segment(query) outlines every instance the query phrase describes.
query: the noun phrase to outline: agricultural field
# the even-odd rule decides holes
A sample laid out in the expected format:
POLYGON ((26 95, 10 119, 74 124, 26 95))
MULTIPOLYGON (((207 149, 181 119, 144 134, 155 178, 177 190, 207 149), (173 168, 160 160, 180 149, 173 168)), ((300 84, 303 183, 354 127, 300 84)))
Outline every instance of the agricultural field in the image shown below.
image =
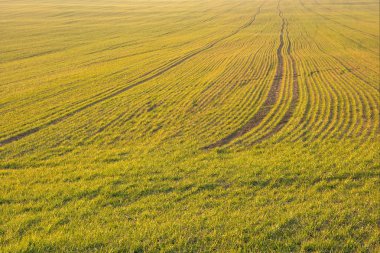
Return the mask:
POLYGON ((0 0, 0 252, 380 252, 380 194, 379 0, 70 0, 0 0))

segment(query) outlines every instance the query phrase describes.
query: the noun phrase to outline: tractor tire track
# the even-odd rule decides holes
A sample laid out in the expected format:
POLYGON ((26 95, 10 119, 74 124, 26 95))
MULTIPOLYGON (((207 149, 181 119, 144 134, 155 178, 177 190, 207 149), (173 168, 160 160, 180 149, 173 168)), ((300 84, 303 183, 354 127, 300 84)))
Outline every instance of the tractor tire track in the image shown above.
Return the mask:
POLYGON ((263 104, 253 117, 248 120, 248 122, 234 132, 227 136, 207 146, 202 148, 206 150, 215 148, 223 146, 228 144, 234 140, 244 135, 250 131, 254 128, 258 126, 269 113, 276 102, 278 98, 278 94, 284 70, 284 62, 282 52, 284 45, 284 41, 283 37, 284 33, 285 23, 284 19, 282 17, 282 13, 279 7, 279 2, 277 8, 282 21, 280 35, 280 43, 277 49, 277 55, 278 63, 275 76, 272 83, 266 99, 263 104))
POLYGON ((83 111, 98 104, 117 96, 137 86, 147 82, 153 79, 158 77, 174 68, 179 65, 201 53, 212 48, 219 43, 237 34, 252 25, 256 19, 256 17, 260 12, 264 2, 259 6, 257 11, 251 19, 245 24, 234 31, 210 43, 203 47, 188 54, 181 58, 175 60, 162 68, 158 68, 159 71, 147 77, 146 76, 154 71, 150 71, 140 77, 146 77, 128 86, 112 92, 110 94, 100 98, 88 104, 82 106, 62 116, 47 122, 48 123, 43 124, 27 130, 20 133, 7 138, 0 141, 0 147, 2 146, 19 140, 35 133, 50 126, 54 125, 83 111))
POLYGON ((260 143, 261 142, 271 137, 275 134, 279 132, 287 123, 293 115, 293 114, 298 103, 299 97, 299 93, 298 76, 296 66, 296 62, 294 58, 291 53, 291 42, 289 38, 288 26, 288 22, 286 21, 285 20, 286 26, 287 39, 288 41, 287 53, 289 56, 291 61, 293 74, 293 81, 292 98, 291 103, 289 108, 281 120, 271 131, 267 133, 263 136, 251 143, 251 145, 260 143))

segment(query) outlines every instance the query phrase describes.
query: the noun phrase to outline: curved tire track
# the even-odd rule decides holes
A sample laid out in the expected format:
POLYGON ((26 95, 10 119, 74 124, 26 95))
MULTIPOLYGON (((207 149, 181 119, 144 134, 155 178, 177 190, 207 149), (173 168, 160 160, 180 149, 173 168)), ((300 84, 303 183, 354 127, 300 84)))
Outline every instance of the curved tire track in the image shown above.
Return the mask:
POLYGON ((260 143, 261 142, 271 137, 282 129, 293 115, 293 114, 298 103, 299 97, 299 93, 298 76, 296 66, 296 62, 292 55, 291 54, 291 43, 289 37, 287 22, 286 20, 286 28, 288 43, 287 53, 289 56, 291 61, 293 74, 293 81, 292 98, 291 103, 289 108, 278 124, 269 132, 263 136, 251 143, 251 145, 260 143))
POLYGON ((260 124, 263 120, 269 113, 271 109, 276 102, 278 97, 277 95, 279 91, 284 69, 282 50, 284 45, 284 41, 283 37, 284 33, 285 23, 284 19, 282 17, 282 13, 279 8, 279 3, 277 9, 278 7, 279 15, 282 20, 280 35, 280 43, 277 49, 277 53, 278 63, 276 71, 276 74, 272 83, 266 99, 263 104, 254 116, 248 120, 248 122, 234 132, 227 136, 207 146, 203 147, 203 149, 210 149, 223 146, 228 144, 237 138, 241 137, 260 124))

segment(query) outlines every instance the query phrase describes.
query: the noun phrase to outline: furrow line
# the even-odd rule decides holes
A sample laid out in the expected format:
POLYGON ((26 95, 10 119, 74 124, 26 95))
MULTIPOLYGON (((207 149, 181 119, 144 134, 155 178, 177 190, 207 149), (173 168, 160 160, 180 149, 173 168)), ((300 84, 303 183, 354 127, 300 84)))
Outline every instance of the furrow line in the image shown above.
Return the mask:
POLYGON ((353 31, 354 31, 358 32, 362 34, 370 37, 377 40, 378 38, 379 37, 375 35, 358 29, 351 27, 345 24, 339 22, 335 20, 325 16, 325 15, 320 14, 320 13, 315 11, 310 8, 306 7, 302 1, 300 0, 299 0, 300 4, 306 9, 311 12, 325 19, 342 26, 353 31))
POLYGON ((7 144, 14 142, 40 131, 41 130, 58 123, 81 112, 98 104, 121 94, 137 86, 147 82, 158 77, 179 65, 186 61, 207 50, 213 47, 219 43, 235 35, 241 31, 245 29, 254 23, 256 16, 260 13, 263 2, 258 9, 258 10, 251 19, 251 20, 231 33, 210 43, 204 47, 192 52, 185 56, 181 58, 176 60, 154 74, 147 77, 145 73, 143 76, 145 78, 135 83, 128 86, 115 91, 106 96, 99 98, 94 101, 80 107, 62 116, 47 122, 48 123, 43 124, 27 130, 20 133, 7 138, 0 141, 0 147, 7 144))
POLYGON ((282 16, 282 13, 279 7, 280 0, 278 3, 278 9, 279 15, 282 21, 280 35, 280 43, 277 49, 277 55, 278 63, 276 71, 276 74, 272 83, 266 99, 263 104, 254 116, 248 120, 245 124, 234 132, 227 136, 207 146, 203 147, 205 150, 223 146, 228 144, 237 138, 241 137, 260 124, 263 120, 269 113, 277 100, 277 96, 283 76, 284 67, 282 51, 284 44, 283 34, 284 35, 285 22, 282 16))
POLYGON ((298 103, 299 97, 299 91, 298 76, 296 66, 296 62, 294 58, 291 53, 291 42, 289 38, 288 25, 287 21, 285 21, 286 23, 286 30, 288 42, 287 54, 289 55, 291 62, 293 74, 292 100, 290 106, 285 114, 282 118, 280 122, 270 131, 263 136, 256 140, 252 142, 251 141, 251 145, 257 144, 267 139, 268 139, 277 133, 286 125, 293 115, 293 114, 298 103))

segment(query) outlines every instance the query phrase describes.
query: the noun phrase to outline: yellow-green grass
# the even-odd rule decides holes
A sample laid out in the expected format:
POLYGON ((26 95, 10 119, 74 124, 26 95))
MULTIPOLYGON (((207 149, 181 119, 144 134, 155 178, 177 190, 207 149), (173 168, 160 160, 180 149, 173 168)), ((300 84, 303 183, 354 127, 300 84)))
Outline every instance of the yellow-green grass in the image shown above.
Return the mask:
POLYGON ((158 252, 252 251, 257 252, 375 252, 379 249, 379 167, 379 1, 353 0, 333 1, 283 0, 279 1, 237 0, 178 1, 148 0, 82 1, 0 0, 0 252, 7 252, 158 252))

